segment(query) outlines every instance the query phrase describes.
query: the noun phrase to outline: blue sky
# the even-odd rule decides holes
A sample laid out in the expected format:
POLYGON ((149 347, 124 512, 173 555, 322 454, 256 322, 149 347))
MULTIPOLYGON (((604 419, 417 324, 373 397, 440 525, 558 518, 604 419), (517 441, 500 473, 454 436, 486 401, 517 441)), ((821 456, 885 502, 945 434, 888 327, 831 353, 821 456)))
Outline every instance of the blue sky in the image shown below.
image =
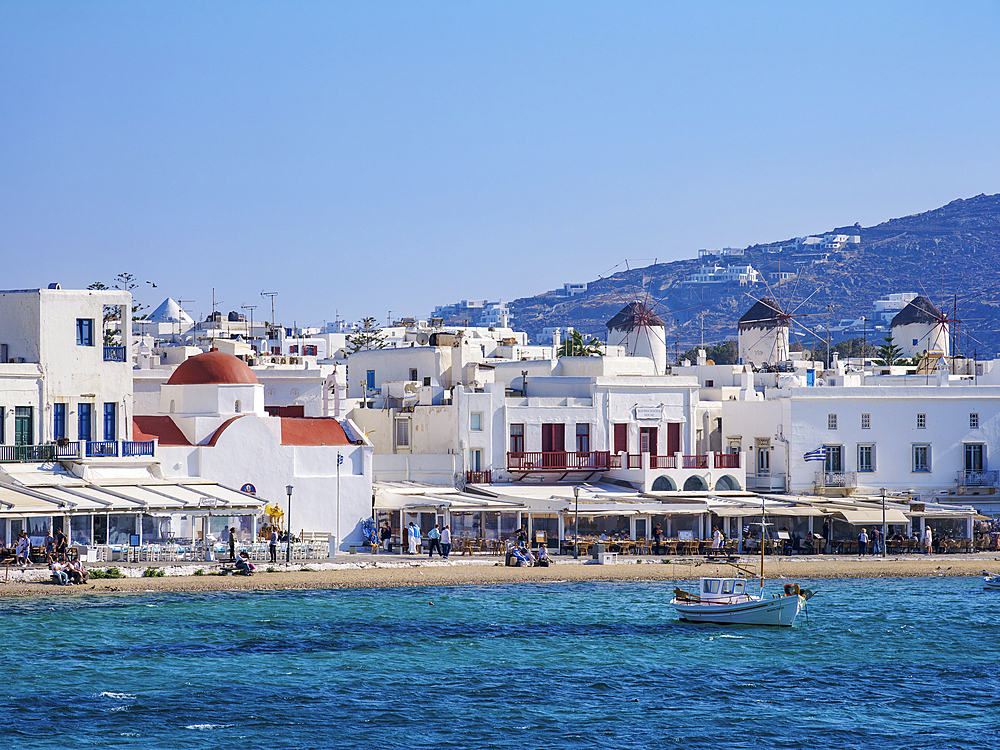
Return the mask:
POLYGON ((426 315, 434 305, 472 298, 511 299, 594 278, 627 259, 632 266, 694 256, 700 247, 744 246, 859 222, 865 226, 1000 188, 1000 98, 998 94, 1000 3, 454 2, 0 2, 0 236, 5 288, 34 288, 54 281, 77 288, 125 271, 158 284, 139 293, 153 307, 168 294, 202 317, 210 311, 213 286, 222 311, 257 304, 256 318, 269 306, 259 292, 274 291, 278 321, 312 326, 339 317, 426 315))

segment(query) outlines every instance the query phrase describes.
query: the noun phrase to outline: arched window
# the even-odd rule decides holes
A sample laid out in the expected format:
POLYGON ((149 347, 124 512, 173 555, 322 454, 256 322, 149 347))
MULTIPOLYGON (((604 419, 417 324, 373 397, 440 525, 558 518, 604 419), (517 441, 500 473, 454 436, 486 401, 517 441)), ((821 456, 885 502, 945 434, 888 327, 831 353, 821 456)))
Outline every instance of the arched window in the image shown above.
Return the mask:
POLYGON ((740 490, 738 481, 733 477, 729 475, 725 475, 718 479, 715 486, 715 490, 720 491, 736 491, 740 490))
POLYGON ((175 402, 172 398, 169 405, 169 413, 175 413, 175 402))
POLYGON ((666 476, 659 476, 654 481, 652 485, 652 491, 656 492, 667 491, 674 491, 676 487, 672 480, 666 476))
POLYGON ((241 401, 237 399, 235 402, 234 407, 234 412, 237 413, 241 413, 242 408, 241 407, 241 401))
POLYGON ((691 476, 685 481, 683 489, 685 491, 703 491, 708 489, 704 479, 696 475, 691 476))

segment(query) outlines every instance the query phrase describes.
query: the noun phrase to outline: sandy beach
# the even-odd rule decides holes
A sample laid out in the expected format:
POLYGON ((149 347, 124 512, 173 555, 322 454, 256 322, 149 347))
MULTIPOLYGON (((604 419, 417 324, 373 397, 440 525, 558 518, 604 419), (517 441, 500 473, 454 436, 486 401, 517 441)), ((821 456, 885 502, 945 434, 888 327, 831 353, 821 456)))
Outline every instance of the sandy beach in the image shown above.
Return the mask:
MULTIPOLYGON (((531 582, 618 581, 658 581, 689 580, 706 575, 733 575, 732 566, 697 558, 622 558, 617 565, 600 565, 560 558, 549 568, 507 568, 490 557, 444 561, 415 558, 359 555, 349 561, 301 563, 266 573, 266 566, 259 566, 255 576, 217 575, 219 564, 162 566, 164 577, 142 577, 147 565, 118 566, 129 577, 117 579, 98 579, 81 586, 58 586, 51 583, 46 568, 0 570, 0 596, 16 597, 50 595, 67 596, 96 593, 122 593, 291 590, 428 586, 493 585, 531 582), (202 570, 204 575, 194 575, 195 570, 202 570)), ((883 559, 828 556, 779 557, 766 559, 765 574, 769 579, 804 580, 829 578, 975 576, 985 569, 1000 572, 1000 554, 988 553, 975 555, 896 556, 883 559)), ((743 557, 741 565, 756 576, 760 559, 743 557)))

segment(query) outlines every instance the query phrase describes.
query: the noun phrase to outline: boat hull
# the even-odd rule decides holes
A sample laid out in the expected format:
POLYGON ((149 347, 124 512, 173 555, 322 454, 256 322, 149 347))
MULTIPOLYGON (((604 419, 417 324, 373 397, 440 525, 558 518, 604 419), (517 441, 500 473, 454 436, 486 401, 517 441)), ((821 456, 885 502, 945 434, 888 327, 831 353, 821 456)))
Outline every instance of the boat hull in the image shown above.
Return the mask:
POLYGON ((721 624, 734 624, 784 626, 791 627, 805 604, 805 598, 799 594, 770 599, 754 600, 730 604, 686 603, 674 600, 670 603, 678 613, 681 619, 690 622, 703 622, 721 624))

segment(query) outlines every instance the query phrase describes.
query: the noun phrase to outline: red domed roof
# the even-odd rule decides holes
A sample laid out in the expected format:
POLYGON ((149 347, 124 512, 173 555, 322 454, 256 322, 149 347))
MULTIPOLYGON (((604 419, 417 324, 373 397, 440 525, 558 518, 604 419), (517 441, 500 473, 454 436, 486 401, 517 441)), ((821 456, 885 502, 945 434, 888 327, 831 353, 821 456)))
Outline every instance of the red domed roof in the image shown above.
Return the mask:
POLYGON ((252 370, 241 360, 233 355, 215 350, 211 350, 188 359, 178 366, 166 383, 170 385, 215 384, 258 384, 259 382, 252 370))

